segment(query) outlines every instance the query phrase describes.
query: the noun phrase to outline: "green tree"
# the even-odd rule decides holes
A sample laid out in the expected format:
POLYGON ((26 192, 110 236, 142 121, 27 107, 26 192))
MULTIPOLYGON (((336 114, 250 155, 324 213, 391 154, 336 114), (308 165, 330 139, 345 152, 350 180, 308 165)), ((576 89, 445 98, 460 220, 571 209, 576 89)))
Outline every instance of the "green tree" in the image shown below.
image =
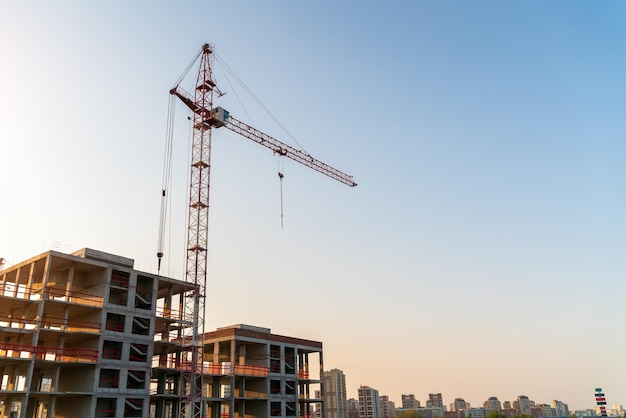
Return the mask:
POLYGON ((485 418, 506 418, 505 415, 500 414, 499 412, 495 410, 491 410, 487 415, 487 417, 485 418))
POLYGON ((423 418, 422 413, 415 410, 408 410, 404 411, 400 414, 396 414, 396 418, 423 418))

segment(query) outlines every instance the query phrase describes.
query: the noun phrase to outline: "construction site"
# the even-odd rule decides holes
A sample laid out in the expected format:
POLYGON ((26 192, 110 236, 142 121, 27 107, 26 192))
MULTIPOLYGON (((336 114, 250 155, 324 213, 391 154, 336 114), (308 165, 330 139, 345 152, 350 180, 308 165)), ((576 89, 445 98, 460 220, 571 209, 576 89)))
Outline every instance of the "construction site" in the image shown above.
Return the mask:
POLYGON ((181 397, 186 395, 184 374, 195 366, 202 377, 201 394, 205 410, 203 416, 215 418, 238 417, 298 416, 309 417, 322 400, 312 397, 321 385, 319 377, 322 366, 322 343, 271 334, 270 329, 244 325, 226 327, 204 334, 203 359, 194 365, 184 360, 185 345, 181 338, 185 330, 195 325, 179 310, 189 286, 185 282, 134 270, 132 259, 84 248, 72 254, 49 251, 2 271, 0 277, 0 416, 4 418, 31 417, 62 417, 73 418, 96 417, 177 417, 181 412, 181 397))
POLYGON ((213 104, 214 95, 222 96, 213 77, 214 47, 205 43, 170 92, 170 106, 177 100, 183 103, 191 114, 192 133, 185 269, 184 279, 167 278, 160 274, 165 245, 171 162, 172 120, 168 121, 157 256, 158 268, 156 274, 134 270, 134 259, 87 248, 68 254, 57 251, 48 251, 0 271, 0 418, 81 418, 92 417, 193 418, 312 417, 316 410, 325 418, 322 342, 272 334, 269 328, 239 324, 205 332, 205 311, 207 276, 209 189, 212 131, 224 127, 267 148, 280 157, 286 157, 351 187, 357 186, 352 177, 232 117, 228 111, 213 104), (179 86, 195 63, 197 68, 193 92, 189 94, 179 86))

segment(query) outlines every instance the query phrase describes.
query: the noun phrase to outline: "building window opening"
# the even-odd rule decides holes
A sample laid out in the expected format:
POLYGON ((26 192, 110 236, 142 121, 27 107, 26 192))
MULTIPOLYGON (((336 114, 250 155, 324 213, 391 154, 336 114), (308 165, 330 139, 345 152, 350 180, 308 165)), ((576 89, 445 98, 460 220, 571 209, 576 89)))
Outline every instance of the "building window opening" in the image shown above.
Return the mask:
POLYGON ((273 394, 280 394, 281 390, 281 384, 280 380, 271 380, 270 385, 270 393, 273 394))
POLYGON ((280 373, 281 371, 280 364, 280 360, 276 359, 271 359, 270 362, 270 372, 273 373, 280 373))
POLYGON ((116 417, 116 398, 98 398, 96 404, 96 410, 95 417, 99 418, 102 417, 116 417))
POLYGON ((107 313, 106 324, 106 330, 119 332, 123 332, 124 330, 125 316, 123 315, 112 313, 107 313))
POLYGON ((135 300, 135 307, 142 309, 151 309, 152 305, 152 296, 153 280, 150 278, 142 276, 137 276, 137 282, 135 300))
POLYGON ((129 360, 136 362, 147 362, 148 354, 148 346, 144 344, 131 343, 130 347, 129 360))
POLYGON ((296 382, 294 381, 285 381, 285 393, 291 395, 296 394, 296 382))
POLYGON ((129 285, 129 273, 114 270, 112 273, 111 280, 111 286, 117 287, 123 289, 128 289, 129 285))
POLYGON ((104 340, 103 344, 102 357, 104 359, 108 359, 121 360, 123 343, 121 342, 104 340))
POLYGON ((126 398, 125 402, 124 413, 124 417, 143 417, 143 399, 139 398, 126 398))
POLYGON ((270 410, 271 416, 281 416, 281 402, 271 402, 270 406, 270 410))
POLYGON ((122 306, 126 306, 128 301, 128 291, 124 289, 110 288, 109 299, 109 303, 112 304, 122 306))
POLYGON ((295 349, 291 347, 286 347, 285 350, 285 373, 290 374, 295 374, 296 372, 296 368, 295 349))
POLYGON ((146 371, 129 370, 127 378, 127 389, 144 389, 146 384, 146 371))
POLYGON ((119 377, 120 371, 116 369, 101 369, 100 373, 99 386, 101 388, 119 388, 119 377))
POLYGON ((151 323, 150 319, 146 318, 133 317, 132 333, 136 335, 149 335, 151 323))

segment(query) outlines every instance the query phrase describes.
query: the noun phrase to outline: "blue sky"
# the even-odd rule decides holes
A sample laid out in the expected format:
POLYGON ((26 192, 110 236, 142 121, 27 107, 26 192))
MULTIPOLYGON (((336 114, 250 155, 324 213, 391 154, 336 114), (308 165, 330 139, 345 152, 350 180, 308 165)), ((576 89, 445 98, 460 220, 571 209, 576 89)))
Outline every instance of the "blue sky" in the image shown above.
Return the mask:
MULTIPOLYGON (((373 386, 399 403, 401 393, 414 393, 423 403, 429 392, 442 392, 446 403, 459 396, 478 406, 491 395, 507 401, 523 393, 540 403, 560 399, 574 408, 593 407, 593 388, 603 386, 609 403, 624 403, 624 292, 626 233, 624 187, 626 80, 626 6, 620 1, 511 1, 442 1, 196 2, 4 2, 0 4, 0 181, 0 255, 12 264, 53 247, 67 252, 89 246, 136 259, 136 268, 155 272, 162 164, 169 90, 204 42, 213 43, 219 55, 312 155, 354 176, 359 186, 353 190, 292 162, 284 161, 285 229, 280 229, 280 191, 276 173, 280 163, 266 149, 224 130, 215 133, 212 164, 208 328, 243 322, 271 328, 274 332, 324 341, 325 366, 345 371, 351 396, 361 384, 373 386)), ((184 246, 188 142, 184 108, 179 106, 174 157, 171 233, 166 269, 175 277, 181 277, 184 246)), ((227 93, 219 103, 235 116, 288 143, 288 137, 218 69, 217 81, 227 93)))

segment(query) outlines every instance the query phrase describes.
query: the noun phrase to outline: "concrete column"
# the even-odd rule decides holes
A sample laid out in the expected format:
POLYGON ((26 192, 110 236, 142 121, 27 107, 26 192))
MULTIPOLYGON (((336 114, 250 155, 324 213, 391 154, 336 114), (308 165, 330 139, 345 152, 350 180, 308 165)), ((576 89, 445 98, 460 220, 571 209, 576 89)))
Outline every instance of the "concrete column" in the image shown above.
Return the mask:
POLYGON ((26 286, 25 293, 25 297, 26 299, 30 299, 32 288, 33 279, 35 263, 31 263, 30 268, 30 270, 28 280, 26 286))
POLYGON ((324 370, 323 363, 323 354, 321 350, 319 353, 319 361, 320 381, 321 381, 320 385, 321 401, 320 406, 322 413, 322 418, 327 418, 327 411, 325 407, 325 387, 323 375, 324 370))
POLYGON ((215 368, 216 367, 219 365, 219 347, 220 343, 219 341, 214 343, 213 361, 212 362, 215 368))
POLYGON ((69 298, 69 292, 70 294, 72 287, 73 289, 74 269, 74 264, 72 264, 69 269, 68 274, 68 276, 66 284, 65 294, 68 295, 68 301, 71 301, 71 298, 69 298))

